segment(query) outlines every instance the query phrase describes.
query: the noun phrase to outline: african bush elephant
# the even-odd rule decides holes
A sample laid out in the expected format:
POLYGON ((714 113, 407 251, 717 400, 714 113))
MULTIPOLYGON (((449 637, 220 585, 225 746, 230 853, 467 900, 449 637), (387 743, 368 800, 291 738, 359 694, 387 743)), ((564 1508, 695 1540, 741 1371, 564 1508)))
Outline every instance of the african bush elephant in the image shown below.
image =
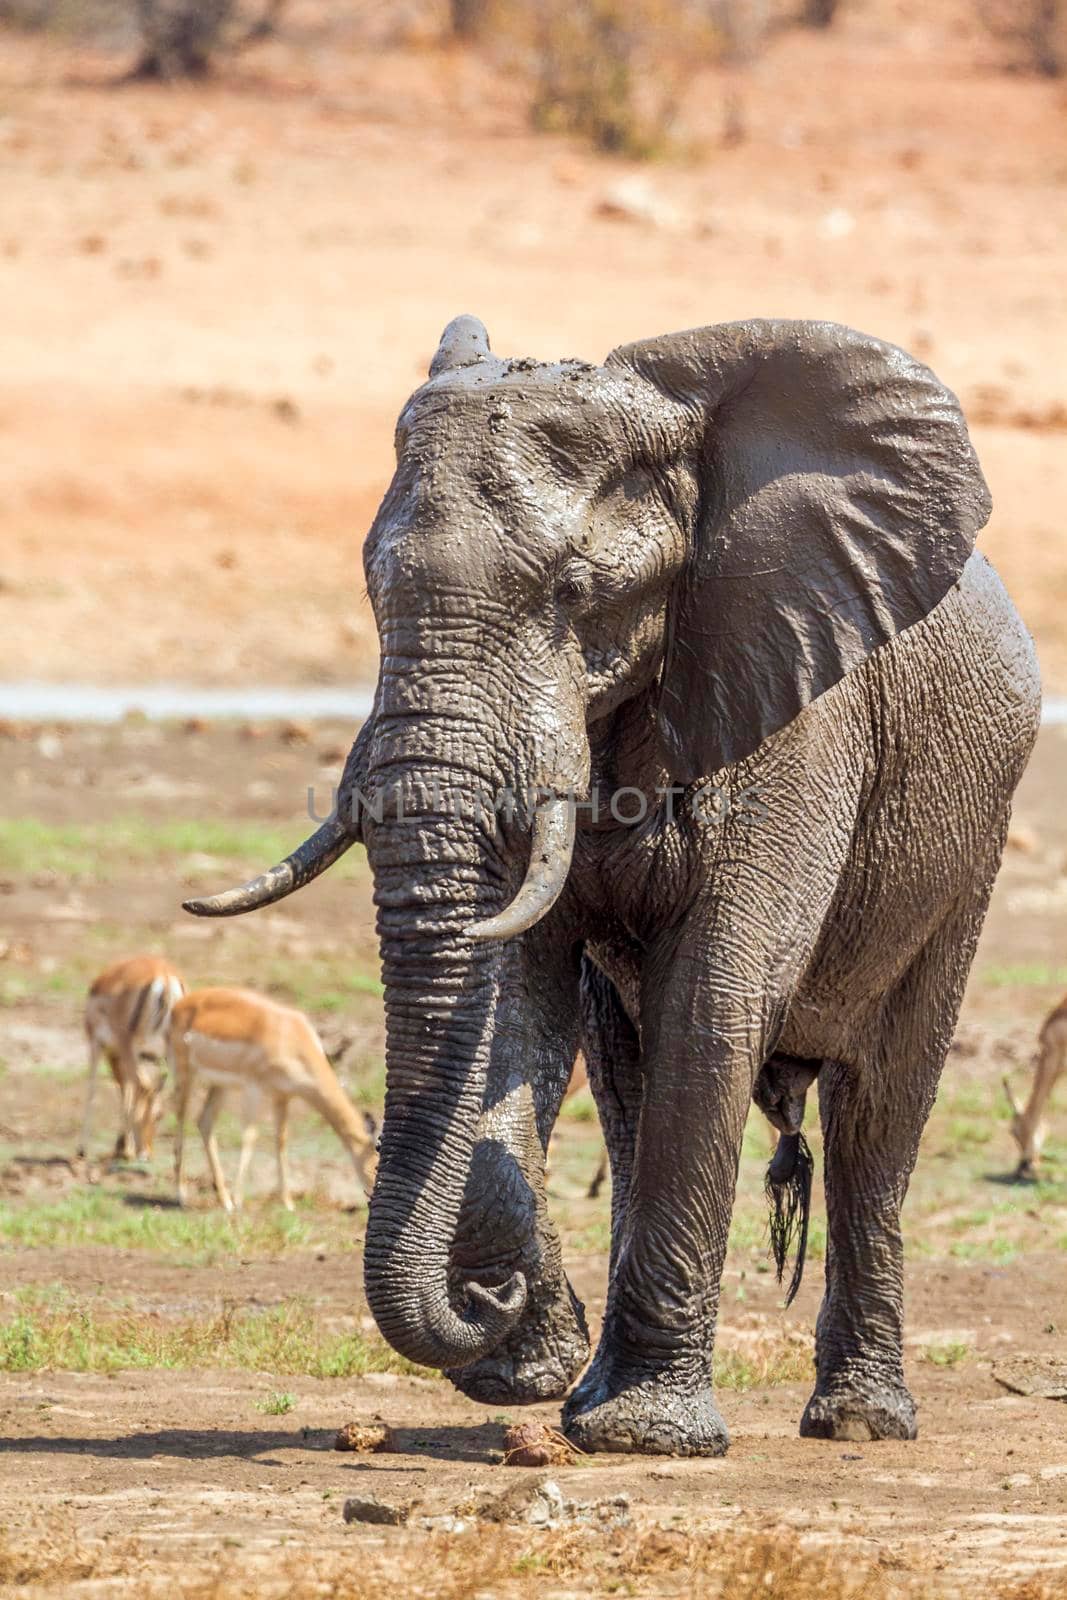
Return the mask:
POLYGON ((814 1385, 800 1432, 847 1439, 914 1436, 916 1408, 903 1380, 901 1205, 951 1034, 1006 832, 1011 796, 1035 739, 1040 695, 1031 642, 995 573, 971 548, 990 506, 957 402, 927 369, 893 347, 834 324, 751 320, 617 348, 602 365, 495 358, 481 323, 464 316, 447 327, 428 376, 399 417, 396 472, 365 543, 365 575, 382 645, 374 710, 348 758, 336 812, 294 855, 248 886, 190 906, 201 914, 230 914, 272 901, 312 878, 361 836, 373 871, 387 1011, 387 1101, 364 1259, 368 1299, 384 1336, 410 1359, 446 1369, 469 1396, 512 1403, 564 1394, 587 1358, 586 1330, 544 1202, 544 1147, 581 1042, 612 1158, 613 1230, 608 1298, 599 1351, 563 1409, 566 1430, 586 1448, 718 1455, 728 1442, 711 1383, 716 1312, 746 1109, 753 1091, 795 1135, 806 1085, 818 1075, 829 1236, 814 1385))

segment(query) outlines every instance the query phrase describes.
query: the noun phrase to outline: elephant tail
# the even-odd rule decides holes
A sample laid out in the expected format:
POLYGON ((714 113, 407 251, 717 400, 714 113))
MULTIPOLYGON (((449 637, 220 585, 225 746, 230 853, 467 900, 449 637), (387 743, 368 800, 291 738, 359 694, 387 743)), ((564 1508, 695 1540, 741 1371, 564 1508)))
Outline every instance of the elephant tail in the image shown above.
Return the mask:
POLYGON ((765 1192, 770 1208, 769 1228, 771 1249, 776 1268, 777 1282, 782 1283, 790 1251, 795 1246, 795 1260, 785 1302, 786 1307, 791 1304, 800 1286, 806 1257, 814 1160, 803 1134, 781 1134, 767 1173, 765 1192))

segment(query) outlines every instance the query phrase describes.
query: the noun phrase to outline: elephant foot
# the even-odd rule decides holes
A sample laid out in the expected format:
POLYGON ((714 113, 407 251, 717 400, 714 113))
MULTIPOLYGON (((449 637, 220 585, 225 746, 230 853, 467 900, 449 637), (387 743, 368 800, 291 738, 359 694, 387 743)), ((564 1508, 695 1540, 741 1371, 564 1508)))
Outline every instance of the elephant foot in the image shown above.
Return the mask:
POLYGON ((524 1319, 504 1343, 485 1358, 466 1367, 445 1372, 447 1377, 462 1394, 477 1402, 504 1405, 526 1405, 563 1397, 588 1360, 590 1348, 583 1306, 568 1288, 567 1298, 554 1304, 550 1314, 532 1324, 524 1319))
POLYGON ((917 1437, 916 1405, 908 1390, 901 1385, 868 1383, 846 1387, 839 1382, 825 1392, 816 1391, 809 1400, 801 1419, 799 1432, 802 1437, 831 1439, 840 1441, 863 1442, 885 1439, 911 1440, 917 1437))
POLYGON ((730 1444, 727 1427, 717 1407, 711 1385, 683 1386, 676 1375, 668 1373, 627 1382, 624 1378, 608 1382, 590 1375, 566 1402, 563 1411, 563 1430, 583 1450, 677 1456, 722 1456, 730 1444))

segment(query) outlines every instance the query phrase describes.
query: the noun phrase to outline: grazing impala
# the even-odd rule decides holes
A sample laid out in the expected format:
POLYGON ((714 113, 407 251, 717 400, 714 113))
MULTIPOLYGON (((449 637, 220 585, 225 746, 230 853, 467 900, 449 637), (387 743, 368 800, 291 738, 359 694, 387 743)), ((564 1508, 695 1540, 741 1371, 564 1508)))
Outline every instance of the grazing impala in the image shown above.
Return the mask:
POLYGON ((176 1178, 179 1203, 185 1204, 184 1138, 189 1099, 196 1079, 208 1088, 198 1122, 218 1199, 228 1212, 240 1207, 265 1096, 272 1100, 275 1119, 278 1193, 286 1209, 293 1209, 287 1157, 288 1116, 291 1098, 298 1095, 325 1118, 346 1148, 363 1189, 369 1194, 376 1164, 375 1146, 358 1112, 342 1088, 309 1021, 299 1011, 242 989, 212 988, 191 992, 173 1010, 168 1051, 175 1076, 177 1120, 176 1178), (239 1090, 243 1135, 233 1199, 225 1183, 213 1128, 227 1090, 239 1090))
POLYGON ((162 1058, 171 1009, 186 991, 179 972, 165 959, 149 956, 140 956, 114 963, 98 976, 91 987, 85 1007, 85 1024, 89 1048, 89 1073, 87 1093, 78 1155, 88 1154, 98 1064, 102 1054, 107 1059, 120 1093, 122 1122, 115 1148, 116 1159, 128 1159, 135 1149, 138 1157, 150 1157, 162 1083, 148 1070, 140 1057, 153 1052, 162 1058))
POLYGON ((1011 1133, 1020 1149, 1020 1160, 1016 1173, 1018 1179, 1031 1179, 1036 1176, 1041 1151, 1047 1132, 1043 1114, 1057 1080, 1067 1064, 1067 996, 1046 1018, 1040 1030, 1033 1082, 1025 1108, 1020 1106, 1005 1076, 1004 1087, 1012 1113, 1011 1133))

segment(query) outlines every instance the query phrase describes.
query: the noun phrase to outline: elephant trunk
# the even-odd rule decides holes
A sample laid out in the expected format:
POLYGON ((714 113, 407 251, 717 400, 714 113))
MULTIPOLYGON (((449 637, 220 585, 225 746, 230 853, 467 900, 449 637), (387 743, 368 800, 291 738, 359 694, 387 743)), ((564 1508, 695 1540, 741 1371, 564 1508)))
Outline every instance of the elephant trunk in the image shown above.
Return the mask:
POLYGON ((390 818, 373 826, 368 843, 373 863, 385 992, 387 1047, 387 1090, 377 1178, 371 1200, 365 1255, 367 1301, 384 1336, 403 1355, 426 1366, 457 1369, 482 1359, 503 1341, 522 1315, 528 1289, 522 1272, 514 1272, 499 1284, 450 1279, 449 1266, 484 1104, 502 961, 500 940, 516 929, 485 935, 484 924, 518 905, 520 921, 530 910, 531 880, 537 889, 537 913, 544 914, 546 855, 550 856, 561 888, 570 861, 569 848, 560 853, 557 808, 549 804, 539 824, 524 887, 508 906, 509 866, 499 855, 497 842, 471 819, 442 815, 390 818))

